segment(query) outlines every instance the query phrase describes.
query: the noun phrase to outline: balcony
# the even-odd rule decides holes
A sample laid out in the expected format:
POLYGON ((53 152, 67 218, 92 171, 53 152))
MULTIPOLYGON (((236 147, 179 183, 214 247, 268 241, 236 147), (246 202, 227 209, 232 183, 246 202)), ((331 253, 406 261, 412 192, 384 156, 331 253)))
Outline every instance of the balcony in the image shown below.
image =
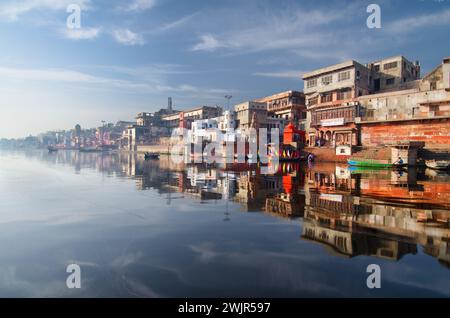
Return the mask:
POLYGON ((359 105, 352 105, 350 106, 341 106, 333 108, 330 108, 313 111, 312 112, 311 126, 342 126, 346 124, 355 122, 355 118, 359 116, 359 105))

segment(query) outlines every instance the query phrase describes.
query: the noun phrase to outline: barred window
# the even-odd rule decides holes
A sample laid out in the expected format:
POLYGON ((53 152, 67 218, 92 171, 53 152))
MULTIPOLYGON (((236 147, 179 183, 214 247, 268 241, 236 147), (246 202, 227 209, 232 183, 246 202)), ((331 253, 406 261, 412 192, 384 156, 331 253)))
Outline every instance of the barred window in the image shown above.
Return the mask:
POLYGON ((331 83, 332 83, 332 75, 326 75, 328 76, 323 76, 322 79, 322 83, 323 85, 327 85, 331 83))
POLYGON ((396 68, 397 68, 398 64, 397 62, 392 62, 384 64, 383 69, 384 67, 384 71, 385 70, 396 68))
POLYGON ((309 99, 309 104, 308 102, 309 106, 311 106, 316 105, 318 102, 318 97, 314 97, 314 98, 309 99))
POLYGON ((332 100, 332 93, 324 93, 321 97, 321 101, 322 103, 327 102, 331 102, 332 100))
POLYGON ((317 79, 309 79, 311 80, 307 80, 307 88, 311 88, 317 86, 317 79))
POLYGON ((390 78, 386 79, 386 85, 393 85, 395 82, 395 78, 390 78))
POLYGON ((338 75, 338 80, 341 81, 347 80, 350 79, 350 71, 343 71, 345 72, 340 72, 338 75))
POLYGON ((337 92, 337 98, 338 100, 342 100, 351 99, 352 97, 352 90, 350 89, 344 89, 342 90, 337 92))

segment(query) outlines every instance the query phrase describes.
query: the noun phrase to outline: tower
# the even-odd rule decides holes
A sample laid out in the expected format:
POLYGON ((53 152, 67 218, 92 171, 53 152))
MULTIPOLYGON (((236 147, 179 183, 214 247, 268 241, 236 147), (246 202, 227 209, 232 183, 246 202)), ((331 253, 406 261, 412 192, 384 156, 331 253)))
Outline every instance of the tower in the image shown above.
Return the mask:
POLYGON ((170 97, 168 97, 168 110, 171 111, 172 111, 172 98, 170 97))

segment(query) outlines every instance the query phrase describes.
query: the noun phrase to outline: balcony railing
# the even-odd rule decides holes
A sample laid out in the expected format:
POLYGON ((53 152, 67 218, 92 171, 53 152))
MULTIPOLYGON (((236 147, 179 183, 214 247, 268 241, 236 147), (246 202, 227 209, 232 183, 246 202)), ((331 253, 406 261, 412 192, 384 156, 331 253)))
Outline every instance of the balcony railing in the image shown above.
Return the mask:
POLYGON ((358 105, 353 105, 351 106, 342 107, 313 111, 312 113, 311 126, 321 126, 325 124, 335 126, 343 125, 347 123, 355 122, 355 117, 359 117, 359 109, 358 105))

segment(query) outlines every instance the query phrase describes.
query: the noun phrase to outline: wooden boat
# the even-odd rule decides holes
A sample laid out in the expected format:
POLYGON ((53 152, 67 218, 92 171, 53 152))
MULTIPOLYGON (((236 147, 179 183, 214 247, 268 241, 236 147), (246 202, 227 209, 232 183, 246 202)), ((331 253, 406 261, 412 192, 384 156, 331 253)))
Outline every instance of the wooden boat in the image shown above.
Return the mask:
POLYGON ((348 164, 352 166, 368 167, 381 168, 390 168, 395 166, 387 160, 368 159, 366 158, 351 158, 347 160, 348 164))
POLYGON ((444 160, 428 160, 425 162, 427 167, 432 169, 439 170, 446 170, 450 168, 450 161, 444 160))
POLYGON ((154 160, 159 159, 159 153, 154 153, 146 152, 144 155, 144 159, 147 160, 152 160, 152 159, 154 160))

